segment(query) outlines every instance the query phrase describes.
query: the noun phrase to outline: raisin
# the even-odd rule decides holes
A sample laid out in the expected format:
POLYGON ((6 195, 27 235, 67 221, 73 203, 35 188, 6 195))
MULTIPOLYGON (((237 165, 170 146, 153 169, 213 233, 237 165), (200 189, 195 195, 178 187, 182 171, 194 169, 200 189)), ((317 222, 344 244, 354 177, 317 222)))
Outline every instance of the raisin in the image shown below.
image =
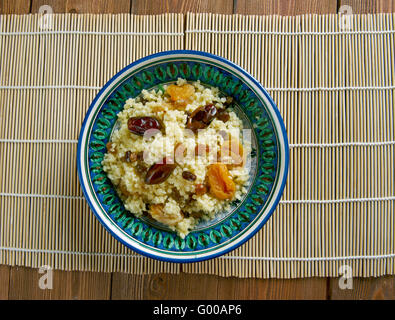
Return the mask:
POLYGON ((142 161, 144 160, 144 151, 139 151, 141 152, 138 152, 136 156, 137 156, 137 160, 142 161))
POLYGON ((147 173, 145 177, 145 183, 150 185, 157 184, 164 182, 171 174, 174 170, 176 166, 174 162, 167 158, 164 158, 162 162, 163 163, 158 163, 154 164, 149 168, 147 173))
POLYGON ((125 154, 124 158, 126 162, 133 162, 137 160, 137 154, 130 151, 127 151, 125 154))
POLYGON ((197 177, 192 172, 188 171, 183 171, 182 173, 182 177, 186 180, 191 181, 195 181, 197 177))
POLYGON ((204 194, 207 193, 207 187, 203 184, 196 184, 195 187, 195 194, 199 196, 204 194))
POLYGON ((151 117, 133 117, 128 120, 128 129, 133 133, 137 135, 143 136, 146 131, 150 129, 162 130, 162 126, 160 122, 156 119, 151 117))
POLYGON ((142 96, 139 98, 139 102, 140 102, 144 105, 149 101, 147 100, 143 97, 142 96))
POLYGON ((218 109, 217 119, 218 119, 224 122, 225 124, 228 120, 229 122, 230 117, 229 113, 224 110, 225 109, 220 109, 219 111, 218 109))
POLYGON ((182 211, 181 209, 181 213, 183 217, 187 218, 191 216, 192 215, 188 212, 182 211))

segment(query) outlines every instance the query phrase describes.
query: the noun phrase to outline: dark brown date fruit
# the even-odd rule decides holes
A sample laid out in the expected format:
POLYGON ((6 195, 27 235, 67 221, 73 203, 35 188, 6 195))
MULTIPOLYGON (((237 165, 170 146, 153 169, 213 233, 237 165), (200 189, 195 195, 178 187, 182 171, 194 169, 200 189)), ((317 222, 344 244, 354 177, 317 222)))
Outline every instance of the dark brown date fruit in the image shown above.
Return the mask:
POLYGON ((128 120, 128 129, 133 133, 137 135, 143 136, 146 131, 150 129, 154 129, 161 130, 162 126, 160 122, 156 119, 151 117, 133 117, 128 120))
POLYGON ((163 182, 169 177, 176 167, 176 164, 168 158, 164 158, 162 162, 162 163, 153 164, 148 170, 148 171, 145 177, 145 183, 150 185, 162 183, 163 182))
POLYGON ((200 107, 195 110, 194 111, 191 116, 194 121, 199 121, 204 123, 208 125, 214 119, 216 114, 217 114, 217 109, 213 104, 209 104, 203 107, 200 107))
POLYGON ((217 108, 212 104, 207 104, 209 105, 199 107, 195 110, 192 113, 188 118, 186 127, 191 130, 195 132, 199 129, 203 129, 207 127, 212 121, 215 117, 217 113, 217 108))
POLYGON ((182 177, 186 180, 191 181, 195 181, 197 177, 192 172, 188 171, 183 171, 182 173, 182 177))

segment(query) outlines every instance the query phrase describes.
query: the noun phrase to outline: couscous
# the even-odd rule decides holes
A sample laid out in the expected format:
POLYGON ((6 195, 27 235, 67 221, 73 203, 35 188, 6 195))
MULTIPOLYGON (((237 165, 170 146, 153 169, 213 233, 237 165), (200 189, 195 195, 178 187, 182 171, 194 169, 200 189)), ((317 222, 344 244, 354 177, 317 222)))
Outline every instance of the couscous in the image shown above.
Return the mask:
POLYGON ((219 212, 227 209, 233 200, 242 198, 246 191, 245 185, 248 180, 248 171, 245 164, 249 147, 240 136, 244 125, 232 109, 232 98, 220 95, 219 89, 206 87, 198 82, 189 83, 182 79, 178 79, 177 83, 165 85, 155 90, 144 90, 137 98, 127 99, 123 110, 118 114, 118 123, 107 146, 107 151, 102 162, 104 170, 115 187, 126 209, 138 217, 145 215, 165 225, 178 233, 181 237, 185 237, 201 219, 211 219, 219 212))

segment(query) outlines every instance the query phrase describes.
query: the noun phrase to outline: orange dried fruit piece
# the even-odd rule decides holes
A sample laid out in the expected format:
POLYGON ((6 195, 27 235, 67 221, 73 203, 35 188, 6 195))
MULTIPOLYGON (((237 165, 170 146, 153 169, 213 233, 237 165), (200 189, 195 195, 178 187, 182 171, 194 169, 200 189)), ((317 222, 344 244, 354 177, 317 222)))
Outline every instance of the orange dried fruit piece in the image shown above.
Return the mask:
POLYGON ((111 142, 108 142, 106 145, 106 149, 108 153, 115 154, 117 151, 116 145, 111 142))
POLYGON ((221 163, 214 163, 209 166, 207 173, 208 182, 210 189, 210 193, 215 197, 220 200, 231 199, 233 198, 236 191, 236 186, 230 175, 226 165, 221 163))
POLYGON ((187 151, 188 151, 186 147, 183 143, 178 142, 175 146, 174 148, 174 152, 175 160, 177 163, 183 163, 184 160, 187 155, 187 151))
POLYGON ((195 88, 191 85, 189 84, 185 84, 180 86, 173 84, 166 89, 166 93, 170 96, 170 100, 177 109, 182 109, 193 100, 190 99, 195 92, 195 88))
POLYGON ((243 154, 244 152, 243 147, 241 143, 238 139, 231 136, 230 135, 229 139, 225 139, 224 143, 220 148, 219 155, 219 161, 227 164, 229 168, 231 168, 239 166, 243 166, 244 162, 243 154), (230 157, 230 160, 225 158, 230 157))
POLYGON ((153 219, 160 222, 170 226, 174 226, 183 219, 181 212, 172 214, 166 214, 164 210, 164 205, 162 204, 154 204, 150 205, 149 213, 153 219))
POLYGON ((157 106, 155 106, 151 107, 152 111, 156 113, 166 111, 165 106, 159 105, 157 106))

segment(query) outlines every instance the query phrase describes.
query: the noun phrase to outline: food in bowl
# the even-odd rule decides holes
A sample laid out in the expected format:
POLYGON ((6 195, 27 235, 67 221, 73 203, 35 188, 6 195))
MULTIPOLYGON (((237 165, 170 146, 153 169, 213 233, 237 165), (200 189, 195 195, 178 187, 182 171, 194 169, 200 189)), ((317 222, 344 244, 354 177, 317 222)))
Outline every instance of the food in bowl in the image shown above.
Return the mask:
POLYGON ((110 140, 107 144, 107 151, 102 162, 103 168, 116 189, 127 210, 139 217, 146 216, 161 223, 177 233, 183 238, 196 226, 201 219, 208 220, 213 219, 218 213, 229 209, 231 201, 240 200, 247 191, 245 186, 249 177, 247 162, 250 149, 249 144, 242 137, 243 124, 232 108, 233 102, 231 97, 222 96, 217 88, 203 86, 199 81, 189 83, 184 79, 180 79, 175 83, 164 85, 149 91, 143 90, 139 96, 127 100, 122 111, 118 115, 118 121, 110 140))

